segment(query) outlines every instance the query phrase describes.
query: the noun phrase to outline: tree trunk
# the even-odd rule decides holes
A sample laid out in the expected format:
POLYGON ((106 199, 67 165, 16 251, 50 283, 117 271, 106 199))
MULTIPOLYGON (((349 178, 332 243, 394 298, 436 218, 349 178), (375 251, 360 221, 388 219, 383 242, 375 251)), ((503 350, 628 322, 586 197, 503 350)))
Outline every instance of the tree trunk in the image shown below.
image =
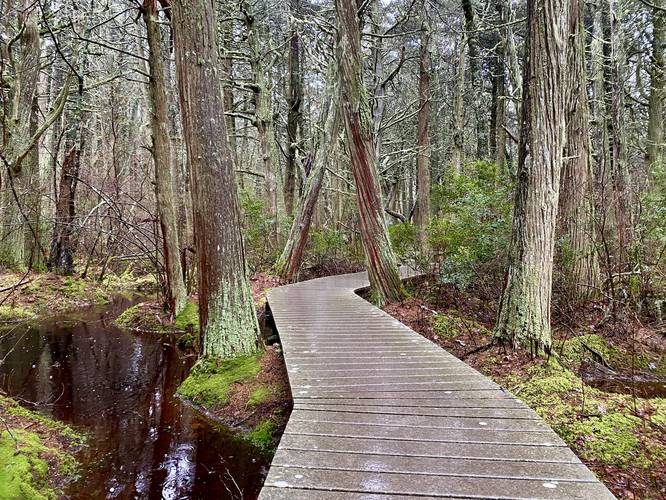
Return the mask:
POLYGON ((665 71, 666 29, 666 0, 653 0, 654 5, 652 15, 653 28, 651 78, 648 113, 648 138, 647 155, 648 167, 661 165, 663 161, 664 141, 663 130, 664 108, 664 99, 666 99, 665 82, 665 71))
MULTIPOLYGON (((506 160, 506 106, 505 95, 506 91, 505 64, 507 48, 504 38, 501 33, 496 37, 497 43, 495 49, 495 54, 492 59, 493 63, 492 88, 492 104, 490 126, 490 152, 493 154, 496 167, 502 172, 504 169, 504 164, 506 160)), ((504 0, 496 0, 495 7, 500 25, 506 24, 506 16, 504 0)))
POLYGON ((465 32, 463 30, 459 44, 459 57, 456 72, 456 83, 454 95, 453 109, 452 158, 452 162, 453 172, 458 175, 462 174, 464 158, 464 126, 465 116, 464 105, 465 83, 465 74, 467 61, 468 45, 465 32))
POLYGON ((416 186, 417 198, 415 214, 415 221, 418 233, 418 241, 419 247, 424 256, 428 254, 427 228, 430 216, 430 146, 429 131, 430 109, 430 44, 431 34, 427 10, 424 11, 421 29, 419 68, 419 108, 417 120, 417 152, 416 161, 417 165, 416 186))
POLYGON ((83 124, 84 92, 84 77, 87 59, 87 46, 83 46, 78 64, 77 92, 72 104, 65 115, 66 130, 64 145, 64 155, 55 207, 55 219, 47 264, 48 269, 58 274, 69 275, 74 274, 74 257, 75 243, 72 237, 74 232, 74 223, 76 212, 75 198, 79 175, 84 138, 83 133, 85 128, 83 124))
MULTIPOLYGON (((286 213, 290 216, 293 214, 295 189, 296 189, 296 172, 297 134, 301 111, 302 94, 300 64, 300 40, 297 28, 292 22, 289 44, 288 66, 289 80, 287 99, 288 112, 287 121, 287 154, 283 192, 286 213)), ((292 18, 299 11, 299 0, 291 0, 291 12, 292 18)))
POLYGON ((384 217, 373 137, 373 124, 363 79, 363 69, 361 57, 361 36, 357 11, 357 3, 353 0, 336 0, 335 4, 338 22, 337 60, 339 69, 341 104, 343 112, 347 140, 351 161, 351 167, 356 186, 356 197, 359 213, 361 236, 367 260, 369 278, 375 302, 380 305, 390 302, 401 300, 404 296, 404 291, 391 245, 384 217))
MULTIPOLYGON (((233 87, 231 83, 234 79, 233 62, 233 57, 228 55, 221 60, 224 78, 228 80, 223 87, 223 92, 225 112, 232 112, 234 109, 234 98, 233 87)), ((226 116, 227 124, 227 136, 237 170, 241 167, 238 154, 236 131, 236 120, 234 116, 226 116)), ((230 44, 233 37, 232 31, 233 29, 228 23, 224 23, 221 31, 223 39, 222 43, 226 46, 230 44)), ((245 183, 241 174, 238 179, 240 187, 243 188, 245 183)))
POLYGON ((214 4, 213 0, 174 0, 173 5, 173 22, 183 127, 191 178, 194 218, 195 243, 198 261, 198 288, 200 321, 203 339, 203 356, 222 358, 256 352, 260 345, 258 324, 246 268, 240 221, 240 211, 233 160, 227 141, 224 110, 219 79, 220 69, 214 4))
MULTIPOLYGON (((299 270, 308 238, 311 223, 327 167, 330 161, 331 153, 337 140, 340 124, 336 85, 331 81, 328 101, 322 112, 322 117, 320 121, 323 125, 316 144, 316 148, 307 161, 313 165, 306 179, 304 190, 295 215, 288 238, 282 253, 276 263, 275 268, 276 273, 285 279, 291 281, 299 270)), ((329 71, 330 78, 335 79, 335 72, 329 71)))
POLYGON ((277 241, 277 230, 278 224, 277 217, 278 209, 276 169, 278 164, 278 154, 274 134, 273 114, 270 84, 270 80, 266 75, 261 61, 262 57, 258 34, 258 27, 249 0, 243 0, 240 6, 247 32, 247 38, 250 49, 250 64, 253 82, 253 97, 255 108, 255 126, 259 135, 260 151, 264 168, 264 189, 267 213, 273 220, 270 238, 275 242, 277 241))
POLYGON ((464 33, 465 40, 468 45, 468 49, 470 76, 469 82, 474 92, 475 99, 471 105, 474 110, 476 125, 476 132, 477 146, 476 157, 480 159, 485 157, 486 151, 486 147, 484 133, 484 122, 482 118, 485 114, 485 110, 481 109, 483 89, 482 75, 480 71, 479 40, 476 25, 476 15, 472 0, 462 0, 462 8, 464 16, 464 33))
POLYGON ((32 243, 39 244, 38 227, 34 219, 35 209, 34 204, 39 195, 35 196, 33 191, 38 184, 38 176, 39 166, 35 159, 34 151, 38 146, 31 141, 34 130, 34 98, 36 94, 40 67, 40 36, 36 12, 32 10, 20 15, 20 58, 16 68, 16 76, 10 91, 9 119, 6 120, 8 137, 7 145, 2 153, 1 173, 3 190, 0 205, 4 207, 1 219, 3 232, 0 236, 0 263, 11 268, 23 268, 32 264, 32 258, 38 247, 33 247, 32 243))
POLYGON ((632 238, 630 187, 630 181, 626 158, 624 111, 624 85, 625 73, 623 51, 622 30, 619 7, 617 0, 609 0, 606 4, 604 27, 604 52, 605 58, 604 73, 606 104, 608 130, 609 170, 612 182, 613 204, 617 234, 618 251, 620 271, 624 271, 627 263, 628 257, 627 251, 632 238))
POLYGON ((568 4, 563 0, 527 0, 527 31, 526 52, 518 173, 507 276, 500 304, 495 336, 502 341, 511 342, 515 349, 528 344, 535 352, 539 347, 550 350, 550 310, 554 241, 560 176, 566 135, 565 115, 566 111, 565 79, 567 71, 568 4))
POLYGON ((187 296, 180 259, 180 245, 177 224, 177 211, 174 190, 172 153, 168 127, 169 121, 167 110, 167 101, 162 40, 155 0, 145 0, 143 6, 143 17, 146 24, 149 50, 149 70, 150 74, 149 87, 151 109, 152 153, 155 171, 157 207, 163 242, 164 265, 166 277, 166 297, 170 312, 175 318, 187 305, 187 296))
POLYGON ((566 159, 562 167, 559 206, 560 233, 565 237, 566 242, 563 251, 563 265, 569 291, 574 298, 583 299, 593 296, 599 285, 599 269, 595 244, 595 222, 593 174, 590 158, 590 125, 587 92, 587 75, 585 57, 585 30, 583 22, 583 0, 571 0, 568 72, 567 145, 565 152, 566 159))
POLYGON ((75 197, 78 175, 80 167, 80 148, 78 142, 70 140, 65 145, 65 154, 61 170, 58 193, 55 208, 55 221, 47 266, 52 272, 63 275, 72 275, 74 271, 74 251, 72 237, 75 212, 75 197))

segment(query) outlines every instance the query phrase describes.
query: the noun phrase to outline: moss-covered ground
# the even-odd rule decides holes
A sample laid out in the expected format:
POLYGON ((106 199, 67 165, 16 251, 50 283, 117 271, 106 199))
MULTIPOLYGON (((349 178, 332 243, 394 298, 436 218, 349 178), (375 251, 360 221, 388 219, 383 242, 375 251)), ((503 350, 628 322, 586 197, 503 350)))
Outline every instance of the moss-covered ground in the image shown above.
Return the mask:
POLYGON ((61 276, 50 273, 35 273, 23 274, 5 271, 0 274, 0 307, 0 323, 11 323, 34 319, 80 308, 88 305, 108 303, 114 296, 124 292, 149 290, 155 287, 155 279, 151 276, 137 276, 128 271, 120 275, 108 274, 101 282, 95 279, 83 279, 77 276, 61 276))
POLYGON ((242 356, 227 360, 200 359, 193 368, 188 377, 178 389, 178 394, 183 398, 204 409, 226 425, 238 430, 240 435, 263 452, 271 452, 276 444, 287 419, 291 405, 290 393, 281 354, 272 346, 265 351, 252 356, 242 356))
POLYGON ((0 500, 41 500, 61 498, 66 484, 76 478, 78 466, 73 454, 84 442, 85 438, 66 425, 24 408, 11 399, 0 395, 0 422, 2 426, 0 433, 0 500))
POLYGON ((173 335, 176 339, 178 346, 184 349, 195 347, 199 333, 199 326, 198 307, 195 301, 189 301, 183 311, 172 320, 163 306, 156 301, 147 301, 130 307, 121 313, 114 321, 116 326, 137 332, 165 335, 173 335))

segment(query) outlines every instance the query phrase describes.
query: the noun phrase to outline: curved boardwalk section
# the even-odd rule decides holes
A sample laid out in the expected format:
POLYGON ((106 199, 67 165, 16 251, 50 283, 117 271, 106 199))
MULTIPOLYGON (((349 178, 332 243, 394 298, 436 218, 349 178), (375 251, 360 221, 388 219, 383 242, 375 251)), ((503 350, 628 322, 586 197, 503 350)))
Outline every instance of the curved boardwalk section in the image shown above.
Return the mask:
POLYGON ((260 499, 380 499, 437 497, 460 498, 564 498, 599 499, 614 498, 538 415, 486 377, 355 294, 354 290, 368 285, 366 272, 306 281, 272 290, 267 297, 282 341, 294 402, 293 411, 272 463, 260 499))

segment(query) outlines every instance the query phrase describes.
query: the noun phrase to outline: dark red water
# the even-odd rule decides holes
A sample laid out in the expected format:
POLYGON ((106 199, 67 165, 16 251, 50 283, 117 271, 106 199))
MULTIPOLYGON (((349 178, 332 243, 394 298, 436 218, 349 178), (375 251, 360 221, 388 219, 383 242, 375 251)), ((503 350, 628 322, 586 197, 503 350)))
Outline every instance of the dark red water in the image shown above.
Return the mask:
POLYGON ((214 422, 189 407, 174 396, 175 390, 187 374, 194 360, 177 349, 169 339, 148 334, 138 335, 111 326, 111 319, 131 303, 122 299, 111 306, 91 309, 80 314, 0 333, 0 388, 26 405, 90 433, 89 445, 78 455, 83 464, 82 477, 66 491, 71 499, 201 499, 256 498, 268 467, 268 458, 214 422))

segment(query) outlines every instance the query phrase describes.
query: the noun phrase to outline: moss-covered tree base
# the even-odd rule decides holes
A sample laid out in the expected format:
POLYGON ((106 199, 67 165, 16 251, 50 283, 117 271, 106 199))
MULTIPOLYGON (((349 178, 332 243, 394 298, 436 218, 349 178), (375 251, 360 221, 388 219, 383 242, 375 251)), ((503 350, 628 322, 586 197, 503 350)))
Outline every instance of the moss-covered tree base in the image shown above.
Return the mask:
POLYGON ((289 416, 291 405, 291 398, 282 356, 275 348, 269 347, 266 351, 260 354, 238 357, 223 361, 204 358, 199 360, 178 390, 178 395, 217 419, 225 425, 238 430, 240 435, 264 452, 271 452, 277 443, 289 416))

